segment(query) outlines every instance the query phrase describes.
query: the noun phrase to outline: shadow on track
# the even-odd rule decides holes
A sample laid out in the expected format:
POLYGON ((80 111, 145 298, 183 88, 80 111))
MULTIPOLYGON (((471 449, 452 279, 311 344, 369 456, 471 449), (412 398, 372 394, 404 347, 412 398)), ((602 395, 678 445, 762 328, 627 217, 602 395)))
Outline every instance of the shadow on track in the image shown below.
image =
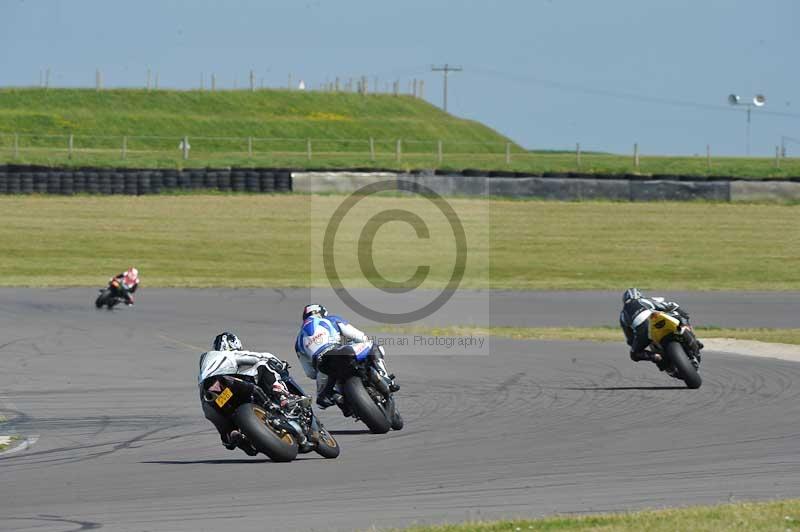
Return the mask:
POLYGON ((688 390, 687 386, 619 386, 617 387, 572 387, 562 388, 567 390, 590 391, 623 391, 646 390, 688 390))
POLYGON ((341 436, 342 435, 356 435, 371 434, 371 431, 367 429, 342 429, 340 430, 329 430, 330 434, 335 436, 337 435, 341 436))
POLYGON ((199 460, 172 460, 150 461, 143 461, 138 463, 149 464, 172 465, 184 465, 207 464, 217 465, 218 464, 250 464, 271 462, 271 460, 264 458, 266 459, 221 459, 199 460))
MULTIPOLYGON (((238 464, 247 464, 270 463, 273 461, 267 458, 255 459, 243 459, 220 459, 198 460, 164 460, 144 461, 138 462, 142 464, 178 465, 193 465, 204 464, 215 465, 238 464)), ((320 460, 324 460, 324 458, 310 457, 298 457, 292 461, 320 460)))

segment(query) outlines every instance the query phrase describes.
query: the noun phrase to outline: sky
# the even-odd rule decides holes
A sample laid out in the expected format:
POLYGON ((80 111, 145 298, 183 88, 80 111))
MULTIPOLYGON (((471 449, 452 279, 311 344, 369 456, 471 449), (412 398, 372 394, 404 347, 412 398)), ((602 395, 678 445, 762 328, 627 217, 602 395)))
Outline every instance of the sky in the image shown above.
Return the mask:
POLYGON ((449 76, 448 112, 484 123, 530 149, 575 149, 631 153, 636 142, 642 154, 686 155, 705 154, 707 144, 718 155, 745 155, 747 150, 746 106, 731 107, 726 100, 732 92, 749 102, 756 93, 766 95, 766 106, 751 111, 750 154, 771 156, 783 140, 789 156, 800 156, 800 72, 796 60, 800 47, 800 3, 795 0, 672 0, 665 2, 646 0, 405 0, 396 3, 383 0, 135 0, 0 0, 0 86, 37 86, 48 68, 51 86, 94 87, 96 69, 102 70, 105 87, 145 87, 148 68, 162 88, 195 89, 215 75, 218 87, 246 86, 251 68, 259 85, 282 87, 303 80, 308 88, 330 81, 365 76, 382 89, 396 79, 404 91, 412 79, 424 80, 424 97, 436 105, 442 105, 442 73, 431 72, 431 66, 448 63, 464 69, 449 76))

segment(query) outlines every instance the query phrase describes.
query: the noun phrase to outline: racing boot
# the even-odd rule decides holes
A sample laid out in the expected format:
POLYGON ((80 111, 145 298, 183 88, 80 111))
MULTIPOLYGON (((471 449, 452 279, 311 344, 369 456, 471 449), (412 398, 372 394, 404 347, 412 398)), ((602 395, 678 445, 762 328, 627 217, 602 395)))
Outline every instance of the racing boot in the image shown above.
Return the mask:
POLYGON ((636 362, 641 361, 650 361, 658 364, 663 361, 663 357, 659 354, 646 350, 637 352, 635 351, 630 352, 630 359, 636 362))
POLYGON ((387 381, 389 389, 392 393, 399 391, 400 387, 395 381, 395 374, 389 374, 386 368, 385 361, 385 353, 382 346, 374 346, 371 355, 374 365, 381 377, 387 381))
POLYGON ((227 436, 227 442, 223 437, 223 444, 228 450, 232 450, 239 448, 250 456, 254 456, 258 454, 258 450, 254 449, 244 436, 239 430, 232 430, 227 436))

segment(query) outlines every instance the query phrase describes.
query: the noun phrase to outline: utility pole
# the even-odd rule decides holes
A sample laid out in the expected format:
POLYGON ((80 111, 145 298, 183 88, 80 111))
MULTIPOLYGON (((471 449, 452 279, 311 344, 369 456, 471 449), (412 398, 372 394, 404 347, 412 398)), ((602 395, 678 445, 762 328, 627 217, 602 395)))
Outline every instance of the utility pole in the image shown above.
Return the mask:
POLYGON ((434 72, 443 72, 444 79, 443 96, 443 110, 447 113, 448 86, 448 76, 450 72, 459 72, 463 70, 463 68, 459 66, 459 67, 450 66, 448 63, 443 66, 432 66, 431 69, 434 72))

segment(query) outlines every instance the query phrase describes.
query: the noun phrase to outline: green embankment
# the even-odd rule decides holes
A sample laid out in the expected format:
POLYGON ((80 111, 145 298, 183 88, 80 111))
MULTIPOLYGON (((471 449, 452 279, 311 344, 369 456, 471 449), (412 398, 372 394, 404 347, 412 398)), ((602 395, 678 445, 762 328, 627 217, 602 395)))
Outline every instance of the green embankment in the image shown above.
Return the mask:
POLYGON ((0 163, 31 163, 51 165, 71 165, 155 167, 220 166, 277 166, 303 168, 443 168, 455 170, 471 168, 510 170, 534 173, 577 171, 601 174, 622 174, 626 173, 774 177, 800 176, 800 158, 781 159, 779 169, 774 158, 713 157, 710 169, 704 154, 676 157, 648 156, 644 146, 639 169, 634 169, 632 156, 584 152, 579 166, 575 152, 529 152, 483 124, 451 116, 425 101, 408 96, 275 90, 210 92, 206 91, 51 89, 0 89, 0 163), (178 143, 187 135, 191 146, 189 159, 184 162, 178 143), (72 157, 68 154, 69 134, 73 135, 72 157), (373 138, 374 160, 370 153, 369 138, 373 138), (402 139, 399 161, 397 151, 397 139, 402 139), (439 160, 439 140, 443 155, 439 160), (505 158, 509 146, 510 163, 505 158))
POLYGON ((369 163, 369 139, 373 137, 380 164, 395 160, 396 139, 405 139, 401 152, 434 154, 440 139, 447 150, 466 151, 481 154, 489 151, 504 152, 508 139, 480 123, 457 118, 420 99, 408 96, 370 95, 276 90, 211 92, 195 91, 173 91, 57 89, 47 91, 32 89, 2 89, 0 94, 0 157, 7 162, 13 161, 14 132, 19 134, 19 162, 155 166, 236 164, 245 165, 284 163, 312 165, 369 163), (178 145, 184 135, 190 139, 190 160, 183 163, 178 145), (72 161, 67 160, 68 134, 74 134, 72 161), (126 161, 121 160, 122 136, 126 136, 126 161), (307 139, 312 139, 312 160, 308 162, 307 139), (252 158, 248 154, 248 137, 252 137, 252 158), (45 149, 58 148, 60 152, 45 149))
MULTIPOLYGON (((571 203, 465 199, 448 200, 464 229, 468 251, 462 287, 504 289, 618 289, 627 286, 664 290, 800 290, 800 205, 743 205, 704 203, 571 203), (678 222, 679 231, 665 225, 665 217, 678 222)), ((345 196, 259 195, 220 195, 75 197, 21 196, 0 198, 0 286, 92 286, 104 282, 108 275, 133 262, 140 268, 146 286, 220 286, 245 287, 328 286, 321 254, 322 236, 334 210, 344 201, 345 196)), ((454 268, 455 247, 451 226, 437 208, 422 198, 376 197, 360 202, 343 221, 336 238, 335 261, 343 283, 348 288, 382 283, 378 274, 403 286, 413 286, 412 275, 423 264, 431 267, 421 289, 445 286, 454 268), (368 240, 358 241, 368 218, 396 208, 416 213, 429 227, 429 238, 422 238, 405 222, 390 222, 378 228, 374 240, 375 273, 364 276, 357 252, 369 249, 368 240)))
POLYGON ((549 517, 544 519, 486 522, 433 526, 423 526, 408 528, 403 532, 525 532, 529 531, 588 532, 667 532, 682 531, 705 532, 791 532, 800 528, 800 499, 757 503, 744 503, 623 513, 549 517))

